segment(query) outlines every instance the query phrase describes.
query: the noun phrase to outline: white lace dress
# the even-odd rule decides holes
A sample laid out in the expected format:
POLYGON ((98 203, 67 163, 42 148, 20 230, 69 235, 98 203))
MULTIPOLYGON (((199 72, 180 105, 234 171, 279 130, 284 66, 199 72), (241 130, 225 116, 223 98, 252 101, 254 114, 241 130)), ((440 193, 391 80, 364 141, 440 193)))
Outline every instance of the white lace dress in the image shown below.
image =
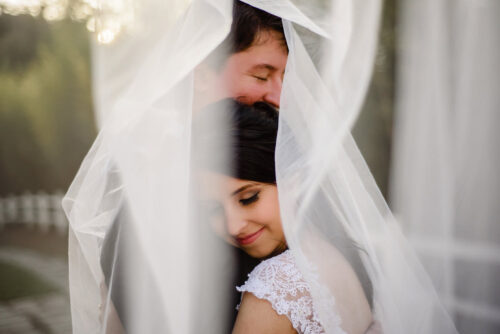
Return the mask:
POLYGON ((313 308, 313 301, 310 294, 310 289, 308 284, 303 278, 295 263, 294 259, 290 251, 288 250, 278 255, 262 262, 253 269, 244 285, 236 288, 240 292, 250 292, 260 299, 268 300, 276 312, 281 315, 286 315, 291 322, 295 330, 300 334, 310 334, 325 333, 317 315, 313 308))

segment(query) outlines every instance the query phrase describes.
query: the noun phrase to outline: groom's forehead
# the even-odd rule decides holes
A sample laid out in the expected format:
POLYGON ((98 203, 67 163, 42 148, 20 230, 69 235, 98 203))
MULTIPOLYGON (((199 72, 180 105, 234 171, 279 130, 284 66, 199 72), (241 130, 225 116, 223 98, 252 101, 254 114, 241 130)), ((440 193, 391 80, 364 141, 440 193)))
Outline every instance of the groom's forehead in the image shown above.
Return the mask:
POLYGON ((227 53, 227 58, 237 54, 250 51, 250 50, 258 48, 263 49, 282 49, 283 52, 287 54, 288 50, 286 40, 283 34, 273 30, 268 29, 259 31, 255 36, 251 44, 247 47, 245 49, 232 51, 227 53))
POLYGON ((288 49, 285 43, 278 33, 270 31, 270 32, 265 31, 259 33, 254 42, 247 49, 240 51, 231 53, 227 55, 223 62, 223 67, 232 59, 237 58, 247 63, 247 65, 251 65, 256 70, 260 69, 273 71, 281 67, 288 57, 288 49))

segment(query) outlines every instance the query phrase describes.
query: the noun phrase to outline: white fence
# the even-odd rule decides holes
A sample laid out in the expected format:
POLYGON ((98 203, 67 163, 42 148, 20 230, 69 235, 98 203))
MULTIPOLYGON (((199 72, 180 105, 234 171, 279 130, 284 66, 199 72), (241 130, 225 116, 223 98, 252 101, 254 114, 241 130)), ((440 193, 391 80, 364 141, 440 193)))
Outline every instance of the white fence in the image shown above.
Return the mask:
POLYGON ((27 192, 22 195, 18 196, 11 195, 4 198, 0 198, 0 230, 8 224, 23 224, 29 227, 36 227, 43 231, 47 231, 52 228, 63 234, 67 233, 68 223, 62 208, 61 202, 64 195, 61 190, 53 194, 48 194, 44 192, 32 193, 27 192))

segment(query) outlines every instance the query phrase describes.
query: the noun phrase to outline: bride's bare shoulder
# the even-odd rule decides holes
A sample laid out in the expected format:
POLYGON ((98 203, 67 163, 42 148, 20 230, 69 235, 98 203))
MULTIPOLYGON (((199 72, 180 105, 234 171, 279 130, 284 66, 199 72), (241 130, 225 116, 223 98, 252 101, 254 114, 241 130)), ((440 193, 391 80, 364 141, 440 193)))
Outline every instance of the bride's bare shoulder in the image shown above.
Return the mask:
POLYGON ((361 283, 352 266, 337 248, 331 243, 327 242, 321 238, 312 237, 312 241, 315 245, 314 252, 309 254, 313 258, 321 260, 314 264, 324 280, 323 282, 335 300, 336 309, 340 316, 342 323, 342 329, 348 333, 365 333, 372 322, 372 314, 368 300, 363 290, 361 283))
POLYGON ((271 333, 296 333, 290 321, 286 315, 279 315, 267 300, 257 298, 253 293, 246 292, 243 296, 236 321, 233 331, 233 334, 239 334, 254 333, 258 334, 271 333))

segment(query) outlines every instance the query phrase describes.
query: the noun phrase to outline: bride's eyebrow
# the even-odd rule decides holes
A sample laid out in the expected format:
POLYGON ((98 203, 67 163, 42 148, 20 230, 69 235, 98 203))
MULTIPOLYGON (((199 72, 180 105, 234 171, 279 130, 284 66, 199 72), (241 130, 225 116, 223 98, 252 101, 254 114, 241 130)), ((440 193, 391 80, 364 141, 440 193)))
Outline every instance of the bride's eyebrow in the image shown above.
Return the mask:
POLYGON ((233 192, 232 191, 231 196, 234 196, 251 187, 255 186, 258 183, 250 183, 252 184, 247 184, 239 188, 233 192))

